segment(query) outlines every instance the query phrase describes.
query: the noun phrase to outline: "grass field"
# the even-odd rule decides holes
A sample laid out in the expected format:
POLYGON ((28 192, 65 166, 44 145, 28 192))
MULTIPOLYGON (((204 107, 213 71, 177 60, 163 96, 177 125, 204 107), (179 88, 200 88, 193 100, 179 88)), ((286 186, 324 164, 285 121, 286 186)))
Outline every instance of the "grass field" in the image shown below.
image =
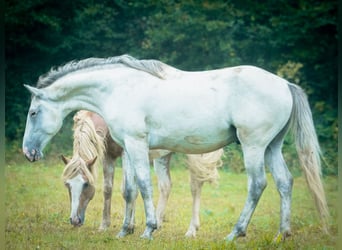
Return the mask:
MULTIPOLYGON (((232 229, 242 209, 247 193, 247 183, 245 174, 235 174, 220 170, 219 186, 204 185, 200 212, 201 226, 195 239, 186 239, 184 236, 191 218, 191 196, 189 186, 189 172, 183 167, 172 168, 171 172, 173 185, 166 212, 166 220, 162 229, 155 232, 153 241, 143 240, 139 238, 145 227, 144 211, 141 196, 137 201, 135 233, 122 239, 116 239, 115 235, 119 232, 123 219, 123 201, 120 192, 122 169, 116 168, 112 205, 112 226, 105 232, 97 232, 102 216, 102 170, 99 171, 99 179, 94 200, 89 204, 86 214, 85 225, 79 228, 74 228, 68 223, 69 213, 69 197, 61 179, 63 164, 49 164, 47 160, 33 164, 26 162, 19 164, 9 163, 6 167, 6 194, 5 201, 7 222, 5 230, 6 249, 311 249, 335 249, 337 237, 337 204, 338 188, 337 177, 324 177, 324 183, 331 215, 331 230, 330 235, 326 235, 321 232, 317 213, 303 177, 295 177, 294 184, 292 212, 292 236, 283 242, 274 243, 273 238, 278 230, 279 218, 279 197, 270 174, 267 174, 268 185, 253 216, 247 232, 247 236, 228 244, 223 239, 232 229)), ((156 177, 151 170, 154 184, 154 199, 156 204, 158 196, 156 177)))

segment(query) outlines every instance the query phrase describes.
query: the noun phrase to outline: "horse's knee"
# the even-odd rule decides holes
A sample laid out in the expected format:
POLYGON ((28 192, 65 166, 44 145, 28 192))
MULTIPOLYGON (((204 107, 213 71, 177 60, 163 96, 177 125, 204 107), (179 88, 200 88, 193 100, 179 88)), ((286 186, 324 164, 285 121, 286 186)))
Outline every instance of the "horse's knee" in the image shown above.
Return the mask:
POLYGON ((261 190, 263 191, 267 186, 267 179, 266 178, 262 178, 258 183, 261 190))
POLYGON ((152 198, 152 185, 144 180, 139 180, 138 182, 139 190, 140 188, 141 195, 144 200, 150 198, 152 198))
POLYGON ((190 186, 192 195, 195 196, 198 194, 200 194, 202 187, 204 183, 204 182, 197 179, 196 178, 196 177, 191 176, 190 186))
POLYGON ((104 195, 105 200, 107 200, 111 198, 112 194, 112 187, 110 186, 105 186, 104 189, 103 193, 104 195))
MULTIPOLYGON (((150 172, 148 171, 140 171, 137 175, 136 183, 138 188, 139 188, 141 195, 144 200, 147 199, 151 199, 152 197, 152 182, 150 176, 150 172)), ((144 169, 143 169, 141 170, 146 170, 144 169)))
POLYGON ((159 191, 162 195, 167 196, 169 196, 171 190, 172 184, 171 182, 163 182, 158 184, 159 191))
POLYGON ((250 182, 249 191, 253 198, 254 199, 258 201, 262 193, 266 187, 267 186, 267 182, 266 178, 259 178, 261 179, 253 180, 250 182))
POLYGON ((267 184, 266 174, 265 176, 264 174, 257 177, 253 177, 255 178, 251 179, 250 184, 251 182, 251 186, 254 190, 258 190, 262 191, 266 188, 267 184))
POLYGON ((281 178, 278 180, 277 181, 277 188, 279 193, 282 197, 290 195, 292 193, 293 181, 293 177, 291 175, 286 178, 281 178))
POLYGON ((125 187, 123 191, 122 190, 122 195, 124 199, 126 202, 130 202, 135 201, 136 198, 138 194, 137 191, 137 189, 133 187, 125 187))

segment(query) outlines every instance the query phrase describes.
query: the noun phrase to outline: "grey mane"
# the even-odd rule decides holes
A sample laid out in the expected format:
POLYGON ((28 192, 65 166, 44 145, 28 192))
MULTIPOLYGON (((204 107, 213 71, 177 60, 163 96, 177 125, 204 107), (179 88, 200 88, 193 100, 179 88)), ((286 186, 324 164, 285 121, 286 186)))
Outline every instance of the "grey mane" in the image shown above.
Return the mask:
POLYGON ((77 61, 72 61, 64 65, 57 68, 53 68, 46 74, 39 77, 37 85, 37 88, 42 88, 46 87, 50 85, 58 79, 68 74, 79 70, 92 68, 115 64, 121 64, 135 69, 144 71, 162 79, 165 79, 166 71, 165 73, 166 68, 173 68, 165 64, 160 61, 156 60, 139 60, 131 56, 127 55, 123 55, 121 56, 112 57, 106 58, 88 58, 83 60, 77 61))

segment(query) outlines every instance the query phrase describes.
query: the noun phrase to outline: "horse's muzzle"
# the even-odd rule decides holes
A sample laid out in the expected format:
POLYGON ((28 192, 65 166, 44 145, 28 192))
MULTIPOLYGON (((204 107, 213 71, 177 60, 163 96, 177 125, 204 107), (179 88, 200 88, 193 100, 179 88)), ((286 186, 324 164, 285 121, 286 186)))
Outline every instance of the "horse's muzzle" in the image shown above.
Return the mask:
POLYGON ((23 149, 23 152, 27 160, 29 160, 31 162, 37 161, 41 159, 42 157, 42 155, 40 151, 36 149, 28 150, 25 146, 23 149))
POLYGON ((82 226, 83 224, 82 219, 80 217, 76 216, 75 218, 70 218, 70 222, 73 226, 78 227, 82 226))

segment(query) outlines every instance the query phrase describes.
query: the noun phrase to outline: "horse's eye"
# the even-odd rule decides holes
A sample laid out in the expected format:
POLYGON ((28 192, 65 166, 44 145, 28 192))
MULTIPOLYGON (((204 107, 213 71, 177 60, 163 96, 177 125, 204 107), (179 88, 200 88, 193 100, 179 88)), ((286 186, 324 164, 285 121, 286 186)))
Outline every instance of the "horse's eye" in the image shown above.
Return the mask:
POLYGON ((83 184, 83 188, 87 188, 89 185, 89 183, 87 182, 83 184))
POLYGON ((30 111, 29 115, 30 113, 30 117, 35 117, 37 115, 37 111, 33 110, 31 111, 30 111))

